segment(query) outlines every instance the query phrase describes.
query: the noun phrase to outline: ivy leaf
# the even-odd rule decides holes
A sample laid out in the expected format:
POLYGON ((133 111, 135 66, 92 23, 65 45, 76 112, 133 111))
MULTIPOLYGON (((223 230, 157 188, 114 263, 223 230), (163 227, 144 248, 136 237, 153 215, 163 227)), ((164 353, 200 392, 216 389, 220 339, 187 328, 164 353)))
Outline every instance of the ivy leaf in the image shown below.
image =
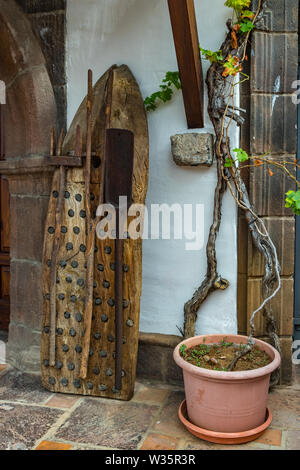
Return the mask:
POLYGON ((227 0, 224 5, 237 11, 241 11, 246 8, 249 8, 251 3, 251 0, 227 0))
POLYGON ((167 83, 169 87, 172 85, 174 85, 178 90, 181 89, 181 85, 179 72, 178 71, 174 72, 169 72, 171 71, 167 72, 165 77, 162 81, 163 83, 167 83))
POLYGON ((166 72, 166 74, 160 86, 160 90, 154 93, 150 96, 145 98, 144 103, 147 112, 156 110, 160 101, 164 103, 171 100, 174 93, 173 86, 177 89, 181 89, 180 75, 178 71, 174 72, 166 72))
POLYGON ((253 23, 249 20, 247 20, 240 23, 240 31, 244 33, 250 32, 255 27, 253 23))
POLYGON ((237 154, 236 157, 239 162, 244 162, 248 160, 249 158, 249 154, 248 156, 247 152, 240 148, 235 148, 237 149, 233 149, 233 153, 234 152, 237 154))

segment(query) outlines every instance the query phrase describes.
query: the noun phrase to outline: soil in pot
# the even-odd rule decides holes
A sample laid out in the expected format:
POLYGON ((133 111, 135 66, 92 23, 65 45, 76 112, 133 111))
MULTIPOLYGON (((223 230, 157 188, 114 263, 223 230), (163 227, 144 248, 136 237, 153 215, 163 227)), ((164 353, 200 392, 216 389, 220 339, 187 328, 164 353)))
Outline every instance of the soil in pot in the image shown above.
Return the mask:
MULTIPOLYGON (((226 337, 219 343, 209 344, 201 343, 188 349, 184 343, 180 348, 180 356, 189 363, 202 368, 219 371, 227 371, 227 367, 235 356, 236 353, 246 346, 244 343, 236 344, 227 341, 226 337)), ((240 358, 235 367, 234 371, 242 371, 258 369, 267 365, 272 362, 271 358, 263 351, 261 351, 256 345, 253 349, 244 356, 240 358)))

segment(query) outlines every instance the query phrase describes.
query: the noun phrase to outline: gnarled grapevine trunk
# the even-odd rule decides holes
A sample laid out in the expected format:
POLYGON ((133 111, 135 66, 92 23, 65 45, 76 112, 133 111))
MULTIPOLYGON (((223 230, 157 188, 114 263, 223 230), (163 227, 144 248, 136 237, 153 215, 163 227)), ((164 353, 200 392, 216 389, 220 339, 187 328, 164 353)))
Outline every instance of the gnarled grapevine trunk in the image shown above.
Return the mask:
MULTIPOLYGON (((215 151, 217 163, 217 174, 218 178, 215 190, 213 220, 210 230, 206 249, 207 255, 207 272, 204 280, 191 299, 184 306, 184 337, 194 336, 198 310, 209 294, 218 289, 226 289, 230 284, 218 273, 216 249, 216 241, 221 221, 221 213, 223 196, 228 186, 237 204, 244 210, 247 223, 254 244, 263 256, 265 263, 265 273, 262 283, 263 304, 253 313, 250 324, 251 332, 248 345, 250 350, 253 343, 252 336, 254 332, 254 317, 261 309, 266 319, 267 329, 271 344, 280 352, 280 344, 277 332, 276 322, 274 318, 270 306, 266 303, 276 295, 280 287, 280 278, 278 261, 276 249, 262 221, 255 212, 250 203, 246 186, 238 168, 229 168, 225 165, 227 160, 231 158, 228 131, 231 122, 235 121, 240 126, 244 120, 236 111, 242 111, 234 106, 234 77, 224 78, 224 62, 213 62, 208 71, 206 81, 208 89, 208 112, 214 128, 216 137, 215 151)), ((228 32, 220 50, 224 58, 236 57, 241 64, 246 59, 246 51, 249 35, 236 34, 232 20, 227 21, 228 32)), ((254 24, 261 19, 264 9, 264 4, 259 0, 255 11, 254 24)), ((239 356, 229 365, 228 370, 233 370, 239 356)), ((275 383, 279 376, 277 371, 275 379, 275 383)))

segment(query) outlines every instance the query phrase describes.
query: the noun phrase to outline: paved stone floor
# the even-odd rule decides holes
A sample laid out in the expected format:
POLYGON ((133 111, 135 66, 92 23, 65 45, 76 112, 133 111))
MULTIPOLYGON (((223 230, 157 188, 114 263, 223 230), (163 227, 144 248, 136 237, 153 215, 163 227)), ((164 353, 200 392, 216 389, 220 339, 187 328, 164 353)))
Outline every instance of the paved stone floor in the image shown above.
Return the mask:
POLYGON ((290 387, 279 387, 269 395, 269 405, 273 414, 272 426, 257 440, 251 443, 237 446, 226 446, 211 444, 195 438, 184 429, 177 417, 178 406, 184 397, 183 389, 156 383, 137 382, 134 398, 129 402, 121 402, 96 398, 88 398, 51 393, 41 387, 39 378, 25 375, 0 364, 0 449, 7 450, 13 449, 58 450, 115 449, 166 450, 185 449, 194 450, 235 449, 242 450, 279 449, 300 449, 300 365, 294 376, 294 384, 290 387))

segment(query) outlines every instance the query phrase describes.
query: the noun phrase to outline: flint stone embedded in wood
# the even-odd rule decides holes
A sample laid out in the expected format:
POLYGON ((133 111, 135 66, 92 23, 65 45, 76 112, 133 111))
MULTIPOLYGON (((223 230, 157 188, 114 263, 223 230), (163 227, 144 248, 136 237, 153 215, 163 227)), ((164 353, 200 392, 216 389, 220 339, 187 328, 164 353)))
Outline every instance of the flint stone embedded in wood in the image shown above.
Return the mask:
POLYGON ((187 133, 183 134, 177 134, 171 137, 171 147, 173 158, 176 164, 180 166, 203 166, 210 167, 213 163, 213 135, 208 133, 187 133))

